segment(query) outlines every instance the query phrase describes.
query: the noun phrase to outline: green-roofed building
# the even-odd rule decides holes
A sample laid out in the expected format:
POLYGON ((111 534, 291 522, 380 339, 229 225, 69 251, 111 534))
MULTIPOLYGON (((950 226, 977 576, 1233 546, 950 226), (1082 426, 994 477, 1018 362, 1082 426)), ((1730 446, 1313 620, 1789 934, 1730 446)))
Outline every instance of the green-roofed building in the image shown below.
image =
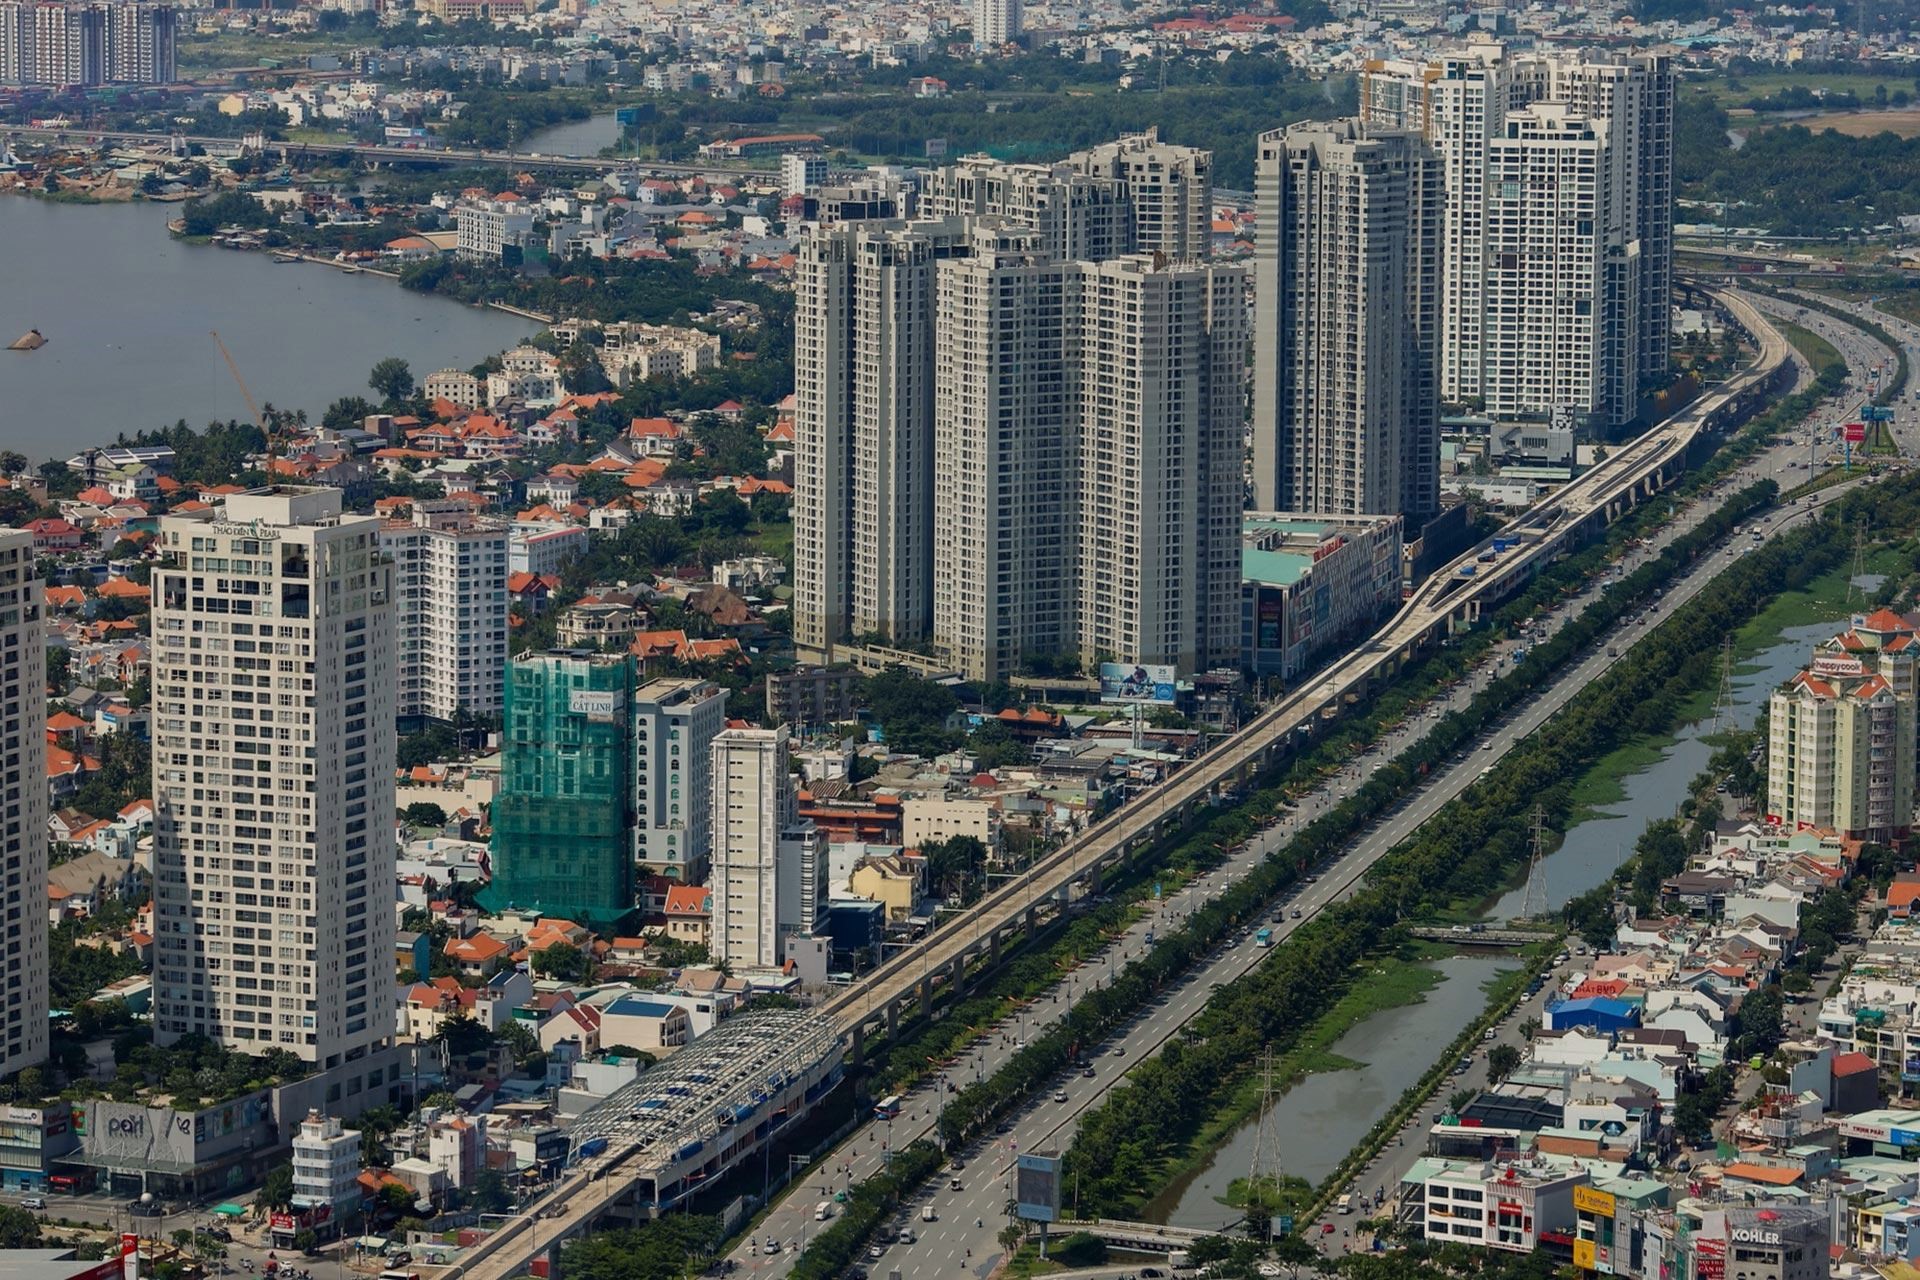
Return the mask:
POLYGON ((634 769, 631 715, 636 666, 631 655, 558 650, 523 656, 509 664, 505 687, 501 788, 492 805, 491 880, 480 899, 489 910, 537 911, 607 929, 634 911, 633 792, 634 769))
POLYGON ((1400 601, 1402 522, 1399 516, 1330 519, 1289 513, 1248 513, 1242 522, 1242 665, 1254 675, 1294 679, 1342 641, 1365 631, 1400 601))

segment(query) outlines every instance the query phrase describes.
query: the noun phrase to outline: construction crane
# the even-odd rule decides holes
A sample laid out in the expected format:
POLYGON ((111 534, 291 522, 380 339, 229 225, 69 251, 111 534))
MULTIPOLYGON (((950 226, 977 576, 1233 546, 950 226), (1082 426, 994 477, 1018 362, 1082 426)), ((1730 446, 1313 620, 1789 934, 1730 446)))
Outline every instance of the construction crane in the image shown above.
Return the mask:
POLYGON ((209 331, 233 378, 240 390, 256 425, 263 432, 267 447, 267 472, 268 492, 274 492, 277 488, 277 479, 274 467, 277 455, 274 427, 263 416, 231 354, 217 331, 209 331))

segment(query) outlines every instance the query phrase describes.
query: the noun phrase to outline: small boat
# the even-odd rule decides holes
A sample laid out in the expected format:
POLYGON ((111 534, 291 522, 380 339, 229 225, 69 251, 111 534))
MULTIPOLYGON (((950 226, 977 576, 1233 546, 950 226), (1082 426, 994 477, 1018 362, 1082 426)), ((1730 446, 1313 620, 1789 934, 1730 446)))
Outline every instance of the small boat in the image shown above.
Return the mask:
POLYGON ((48 341, 37 328, 30 330, 19 338, 9 344, 7 349, 15 351, 31 351, 36 350, 45 345, 48 341))
POLYGON ((297 263, 302 259, 297 255, 289 254, 275 253, 270 255, 273 262, 279 264, 297 263))

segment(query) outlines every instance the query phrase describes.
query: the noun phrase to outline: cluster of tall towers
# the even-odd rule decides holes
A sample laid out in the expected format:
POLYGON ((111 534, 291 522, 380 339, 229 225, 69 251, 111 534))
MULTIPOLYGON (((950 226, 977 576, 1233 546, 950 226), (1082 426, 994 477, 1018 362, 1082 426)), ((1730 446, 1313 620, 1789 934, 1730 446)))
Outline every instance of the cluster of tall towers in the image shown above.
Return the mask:
POLYGON ((86 86, 114 83, 169 83, 176 79, 176 10, 170 5, 123 0, 70 3, 60 0, 0 0, 0 85, 86 86))
POLYGON ((1211 156, 1142 134, 1041 166, 970 157, 926 174, 915 219, 825 225, 805 240, 797 275, 795 640, 803 656, 829 658, 836 646, 861 641, 924 648, 974 679, 998 679, 1041 655, 1174 666, 1184 673, 1238 662, 1241 509, 1337 516, 1405 515, 1414 529, 1439 507, 1439 404, 1509 420, 1544 420, 1600 434, 1637 416, 1641 387, 1666 371, 1670 325, 1673 72, 1664 54, 1516 53, 1482 42, 1431 63, 1372 63, 1362 77, 1358 118, 1279 129, 1258 139, 1257 250, 1251 271, 1210 261, 1211 156), (1251 433, 1243 405, 1251 364, 1251 433))
POLYGON ((1121 661, 1204 668, 1237 653, 1246 330, 1245 269, 1210 263, 1211 157, 1146 134, 1077 154, 1055 165, 1013 165, 972 157, 929 176, 917 219, 842 223, 810 235, 799 256, 796 337, 796 644, 819 657, 853 637, 932 647, 973 679, 1000 680, 1035 655, 1100 654, 1121 661))
POLYGON ((1670 328, 1673 75, 1664 54, 1511 54, 1497 43, 1479 43, 1430 63, 1374 62, 1361 75, 1358 119, 1297 125, 1261 136, 1258 158, 1253 488, 1257 505, 1336 513, 1432 511, 1437 496, 1435 400, 1482 411, 1496 419, 1542 419, 1602 433, 1636 417, 1641 387, 1667 369, 1670 328))

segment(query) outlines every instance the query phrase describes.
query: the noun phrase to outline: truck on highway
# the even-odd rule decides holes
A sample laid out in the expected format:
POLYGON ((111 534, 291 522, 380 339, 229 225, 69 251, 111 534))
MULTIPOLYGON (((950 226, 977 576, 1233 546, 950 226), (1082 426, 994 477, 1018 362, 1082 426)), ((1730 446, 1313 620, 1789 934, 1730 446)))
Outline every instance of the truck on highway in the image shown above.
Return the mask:
POLYGON ((1338 1214, 1347 1215, 1353 1213, 1354 1209, 1353 1196, 1349 1194, 1342 1194, 1338 1200, 1336 1206, 1338 1214))
POLYGON ((1265 948, 1270 948, 1274 945, 1273 932, 1270 927, 1263 927, 1255 933, 1255 941, 1258 946, 1265 948))

